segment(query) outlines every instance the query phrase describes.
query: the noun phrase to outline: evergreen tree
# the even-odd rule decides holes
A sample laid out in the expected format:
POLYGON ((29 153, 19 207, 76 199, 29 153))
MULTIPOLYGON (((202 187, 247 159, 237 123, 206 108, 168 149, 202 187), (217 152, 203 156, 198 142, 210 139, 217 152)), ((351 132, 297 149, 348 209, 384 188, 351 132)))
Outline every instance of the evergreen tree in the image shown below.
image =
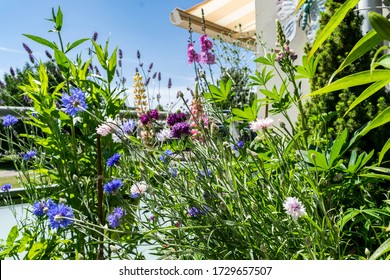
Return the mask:
MULTIPOLYGON (((366 86, 361 87, 355 87, 344 90, 318 96, 312 97, 310 101, 306 103, 305 112, 308 119, 307 127, 313 137, 312 142, 321 146, 322 143, 327 143, 327 140, 334 139, 345 129, 352 133, 374 118, 378 113, 386 108, 390 103, 389 95, 383 90, 377 93, 356 107, 345 116, 344 115, 353 101, 362 93, 366 86)), ((349 52, 362 36, 361 28, 363 17, 356 11, 351 11, 343 21, 316 53, 320 58, 316 74, 311 83, 311 90, 314 91, 327 85, 332 74, 344 60, 349 52)), ((390 136, 390 131, 389 126, 384 126, 377 129, 362 139, 359 144, 359 148, 366 151, 374 150, 379 151, 390 136)), ((370 69, 372 55, 369 54, 364 56, 338 74, 335 79, 362 71, 370 69)), ((337 10, 346 0, 326 0, 327 12, 322 15, 320 23, 320 31, 324 27, 337 10)))

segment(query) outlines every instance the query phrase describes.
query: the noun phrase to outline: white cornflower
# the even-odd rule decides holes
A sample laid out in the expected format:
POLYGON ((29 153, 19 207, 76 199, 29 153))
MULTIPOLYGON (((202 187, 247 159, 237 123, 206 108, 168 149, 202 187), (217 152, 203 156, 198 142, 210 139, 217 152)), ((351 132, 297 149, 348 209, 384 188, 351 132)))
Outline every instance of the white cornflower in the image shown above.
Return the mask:
POLYGON ((266 128, 270 128, 271 127, 273 123, 273 119, 272 119, 268 117, 264 119, 257 119, 254 121, 250 122, 250 129, 254 132, 259 132, 266 128))
POLYGON ((304 205, 300 202, 298 200, 296 197, 288 197, 285 201, 284 200, 283 207, 288 215, 289 215, 295 220, 296 220, 303 215, 307 214, 306 213, 304 205))
POLYGON ((133 198, 136 198, 143 194, 147 191, 148 187, 148 185, 143 181, 133 184, 130 191, 133 198))
POLYGON ((162 130, 156 134, 156 136, 157 140, 162 142, 170 138, 171 137, 171 133, 170 129, 165 128, 165 129, 162 130))

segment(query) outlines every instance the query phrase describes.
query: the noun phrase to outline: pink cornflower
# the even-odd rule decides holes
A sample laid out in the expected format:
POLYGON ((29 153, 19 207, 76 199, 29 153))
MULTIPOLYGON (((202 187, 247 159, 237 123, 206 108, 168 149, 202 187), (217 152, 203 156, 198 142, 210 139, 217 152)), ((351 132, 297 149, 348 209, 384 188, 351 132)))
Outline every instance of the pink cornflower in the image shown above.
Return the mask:
POLYGON ((259 132, 263 130, 263 129, 270 128, 272 125, 273 121, 274 120, 268 117, 264 119, 256 119, 256 121, 254 121, 250 122, 250 129, 254 132, 259 132))
POLYGON ((283 204, 283 207, 288 215, 289 215, 295 220, 296 220, 300 217, 306 214, 305 208, 303 204, 295 197, 287 197, 283 204))
POLYGON ((97 133, 101 135, 101 136, 105 136, 109 134, 114 130, 115 124, 114 120, 110 118, 108 118, 106 122, 100 125, 96 128, 97 133))

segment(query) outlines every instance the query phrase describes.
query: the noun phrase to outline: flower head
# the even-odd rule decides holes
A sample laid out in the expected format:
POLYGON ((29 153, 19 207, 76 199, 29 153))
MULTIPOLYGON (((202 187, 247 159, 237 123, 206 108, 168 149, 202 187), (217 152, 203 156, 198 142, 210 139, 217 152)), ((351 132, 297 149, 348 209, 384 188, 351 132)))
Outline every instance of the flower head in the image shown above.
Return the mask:
POLYGON ((307 214, 306 213, 304 205, 296 198, 294 197, 287 197, 283 204, 283 207, 288 215, 289 215, 294 219, 296 220, 303 215, 307 214))
POLYGON ((200 57, 198 53, 195 51, 194 46, 191 42, 189 45, 188 43, 187 51, 188 63, 191 64, 195 62, 199 62, 200 61, 200 57))
POLYGON ((167 119, 167 122, 169 126, 172 126, 176 124, 177 123, 184 122, 186 119, 187 118, 185 114, 181 112, 177 112, 179 113, 174 113, 169 115, 167 119))
POLYGON ((169 157, 173 155, 173 152, 170 150, 165 150, 163 156, 162 154, 159 158, 162 162, 166 164, 168 163, 167 160, 167 156, 169 156, 169 157))
POLYGON ((103 186, 105 192, 112 194, 116 192, 123 184, 122 180, 118 179, 113 179, 113 180, 107 183, 103 186))
POLYGON ((61 100, 62 100, 62 103, 65 108, 65 112, 71 116, 75 116, 77 112, 82 110, 82 108, 87 109, 88 107, 86 103, 85 94, 81 89, 76 88, 72 88, 70 91, 70 95, 63 93, 61 100))
POLYGON ((107 160, 107 165, 108 167, 112 167, 117 164, 120 160, 121 156, 119 153, 115 153, 114 155, 107 160))
POLYGON ((162 142, 170 138, 171 136, 171 130, 169 129, 163 129, 157 133, 156 134, 157 140, 162 142))
POLYGON ((37 152, 33 150, 31 150, 27 152, 23 155, 23 159, 27 161, 36 156, 37 154, 37 152))
POLYGON ((234 145, 233 146, 233 150, 238 151, 238 149, 240 149, 244 147, 245 143, 244 141, 239 141, 234 145))
POLYGON ((3 117, 3 124, 5 127, 9 127, 15 125, 18 121, 19 120, 15 117, 11 115, 7 115, 3 117))
POLYGON ((254 132, 259 132, 263 130, 271 127, 274 120, 268 117, 264 119, 258 119, 255 121, 250 122, 250 130, 252 130, 254 132))
POLYGON ((181 138, 182 136, 191 135, 190 129, 190 125, 186 122, 180 122, 175 124, 174 124, 171 129, 171 137, 174 138, 181 138))
POLYGON ((101 135, 101 136, 105 136, 109 134, 115 129, 116 125, 115 121, 111 118, 107 118, 107 119, 104 124, 99 125, 96 129, 97 133, 101 135))
POLYGON ((148 188, 148 185, 143 181, 133 184, 130 191, 132 198, 137 198, 146 192, 148 188))
POLYGON ((123 216, 125 213, 124 209, 120 207, 116 207, 111 214, 107 216, 107 220, 109 224, 112 228, 117 228, 119 225, 121 221, 123 216))
POLYGON ((43 216, 48 210, 47 203, 44 201, 37 201, 33 203, 33 208, 32 213, 37 216, 43 216))
POLYGON ((47 213, 49 220, 50 226, 52 229, 65 228, 73 223, 74 213, 73 215, 73 210, 69 207, 62 203, 58 203, 60 204, 55 204, 50 207, 47 213))
POLYGON ((136 126, 136 122, 134 120, 130 119, 128 120, 117 120, 116 123, 115 128, 115 132, 116 133, 112 134, 113 141, 116 143, 119 143, 123 141, 124 137, 125 139, 134 132, 136 126))
POLYGON ((204 209, 200 209, 200 208, 194 206, 194 207, 189 208, 188 213, 189 216, 191 217, 195 217, 202 216, 207 214, 208 211, 209 213, 210 207, 206 206, 205 205, 204 209))
POLYGON ((12 187, 12 185, 10 184, 6 184, 2 186, 1 189, 3 192, 8 192, 12 187))

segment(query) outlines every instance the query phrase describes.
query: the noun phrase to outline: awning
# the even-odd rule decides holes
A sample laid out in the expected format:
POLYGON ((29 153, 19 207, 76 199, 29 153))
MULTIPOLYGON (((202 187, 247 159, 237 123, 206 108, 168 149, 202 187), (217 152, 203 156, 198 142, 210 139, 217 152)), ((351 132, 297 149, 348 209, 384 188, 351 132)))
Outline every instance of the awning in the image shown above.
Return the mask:
POLYGON ((221 36, 224 40, 229 41, 239 40, 244 42, 253 46, 256 39, 256 17, 255 0, 206 0, 186 10, 184 10, 177 8, 172 11, 170 15, 170 19, 172 24, 188 29, 190 19, 192 31, 199 33, 204 33, 202 29, 202 9, 204 13, 205 23, 206 28, 205 33, 214 38, 221 36))

